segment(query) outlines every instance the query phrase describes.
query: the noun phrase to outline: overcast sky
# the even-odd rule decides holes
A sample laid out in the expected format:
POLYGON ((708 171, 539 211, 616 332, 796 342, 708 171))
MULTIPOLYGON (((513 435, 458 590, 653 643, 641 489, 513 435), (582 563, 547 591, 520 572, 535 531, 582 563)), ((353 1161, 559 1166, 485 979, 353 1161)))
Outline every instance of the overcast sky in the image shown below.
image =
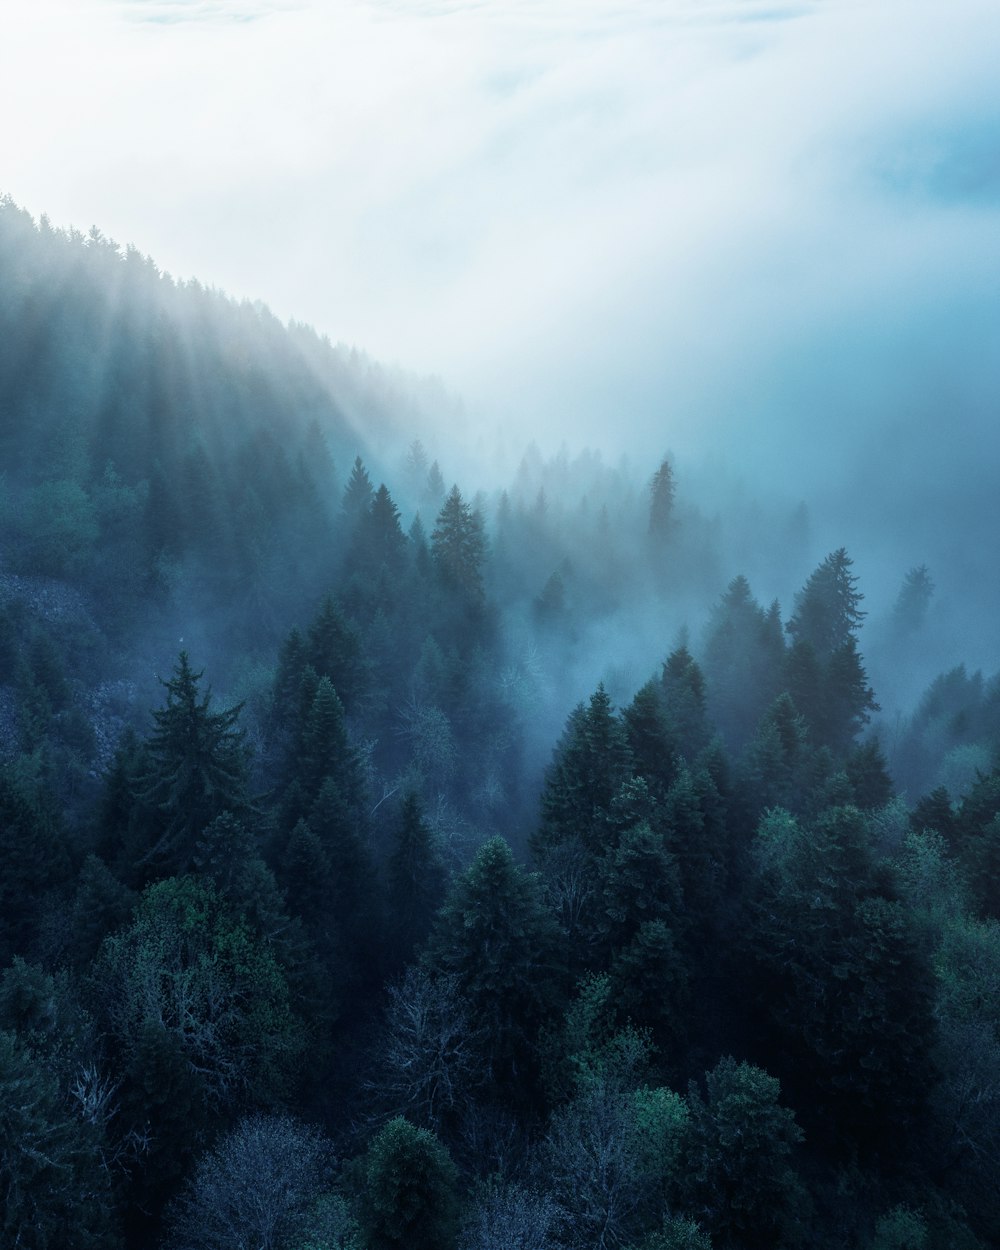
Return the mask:
POLYGON ((442 377, 474 406, 542 436, 653 455, 665 449, 718 448, 765 471, 784 455, 835 467, 859 439, 881 450, 877 473, 921 473, 927 447, 996 436, 1000 361, 1000 7, 995 0, 658 0, 331 0, 36 0, 4 4, 0 27, 0 187, 31 212, 133 243, 167 269, 267 303, 381 359, 442 377))

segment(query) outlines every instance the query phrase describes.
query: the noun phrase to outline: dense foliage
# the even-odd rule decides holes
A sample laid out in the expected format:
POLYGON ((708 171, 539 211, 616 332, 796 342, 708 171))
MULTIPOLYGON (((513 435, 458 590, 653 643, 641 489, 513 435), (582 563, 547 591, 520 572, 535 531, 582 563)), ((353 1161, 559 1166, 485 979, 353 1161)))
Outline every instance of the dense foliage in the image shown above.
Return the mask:
MULTIPOLYGON (((547 462, 529 449, 510 488, 493 496, 450 487, 418 437, 420 404, 365 363, 253 308, 159 274, 150 261, 101 237, 64 235, 0 203, 0 445, 4 472, 0 546, 0 1245, 305 1250, 415 1246, 477 1250, 986 1246, 1000 1239, 1000 767, 1000 686, 958 667, 936 679, 885 756, 862 648, 863 597, 846 549, 801 569, 790 615, 757 602, 747 575, 726 579, 727 549, 668 458, 649 467, 642 490, 589 454, 547 462), (630 625, 679 608, 703 633, 659 639, 657 671, 629 672, 615 651, 630 625)), ((922 630, 934 584, 920 567, 907 573, 885 630, 903 656, 922 630)), ((794 542, 771 558, 798 561, 794 542)))

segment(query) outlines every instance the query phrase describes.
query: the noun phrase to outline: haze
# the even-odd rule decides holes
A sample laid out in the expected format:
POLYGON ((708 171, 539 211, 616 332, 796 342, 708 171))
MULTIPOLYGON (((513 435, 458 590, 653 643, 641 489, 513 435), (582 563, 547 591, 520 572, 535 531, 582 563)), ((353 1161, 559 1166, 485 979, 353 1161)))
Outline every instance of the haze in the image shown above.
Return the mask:
POLYGON ((1000 336, 1000 9, 987 1, 775 4, 675 0, 671 3, 292 3, 288 0, 39 0, 6 13, 0 53, 0 106, 6 119, 2 187, 33 212, 133 243, 168 270, 256 299, 392 364, 440 377, 464 397, 477 428, 503 423, 515 455, 530 436, 546 448, 591 444, 641 465, 669 450, 810 501, 820 547, 848 542, 872 563, 884 547, 890 598, 901 566, 922 562, 981 598, 990 573, 982 545, 1000 524, 995 487, 1000 336))

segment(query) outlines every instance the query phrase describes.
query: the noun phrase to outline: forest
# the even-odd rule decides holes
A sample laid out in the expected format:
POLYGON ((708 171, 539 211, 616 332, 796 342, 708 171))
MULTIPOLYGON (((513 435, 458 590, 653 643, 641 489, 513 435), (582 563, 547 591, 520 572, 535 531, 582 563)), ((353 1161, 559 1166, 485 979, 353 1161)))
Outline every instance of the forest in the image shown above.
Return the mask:
POLYGON ((714 497, 670 455, 637 468, 588 452, 522 450, 504 485, 451 430, 452 402, 436 384, 406 377, 255 305, 162 273, 151 259, 100 234, 59 230, 3 199, 0 217, 0 1245, 35 1250, 769 1250, 774 1247, 971 1250, 1000 1242, 1000 679, 935 655, 935 570, 901 566, 891 589, 865 587, 845 546, 814 554, 807 506, 714 497))

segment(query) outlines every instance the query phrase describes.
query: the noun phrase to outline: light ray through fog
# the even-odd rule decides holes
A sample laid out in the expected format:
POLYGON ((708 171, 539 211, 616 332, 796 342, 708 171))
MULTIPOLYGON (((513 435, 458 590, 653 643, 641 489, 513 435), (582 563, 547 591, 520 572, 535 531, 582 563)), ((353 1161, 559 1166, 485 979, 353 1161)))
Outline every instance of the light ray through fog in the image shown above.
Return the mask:
POLYGON ((18 123, 5 134, 4 189, 32 210, 136 244, 167 269, 254 298, 391 362, 442 375, 481 411, 555 446, 562 438, 655 455, 666 443, 689 452, 724 449, 759 473, 829 476, 863 440, 883 439, 906 412, 918 432, 929 393, 975 422, 993 398, 1000 284, 1000 175, 996 144, 1000 89, 991 53, 1000 38, 1000 11, 984 0, 937 3, 643 3, 421 3, 289 0, 40 0, 8 17, 0 57, 0 108, 18 123))

